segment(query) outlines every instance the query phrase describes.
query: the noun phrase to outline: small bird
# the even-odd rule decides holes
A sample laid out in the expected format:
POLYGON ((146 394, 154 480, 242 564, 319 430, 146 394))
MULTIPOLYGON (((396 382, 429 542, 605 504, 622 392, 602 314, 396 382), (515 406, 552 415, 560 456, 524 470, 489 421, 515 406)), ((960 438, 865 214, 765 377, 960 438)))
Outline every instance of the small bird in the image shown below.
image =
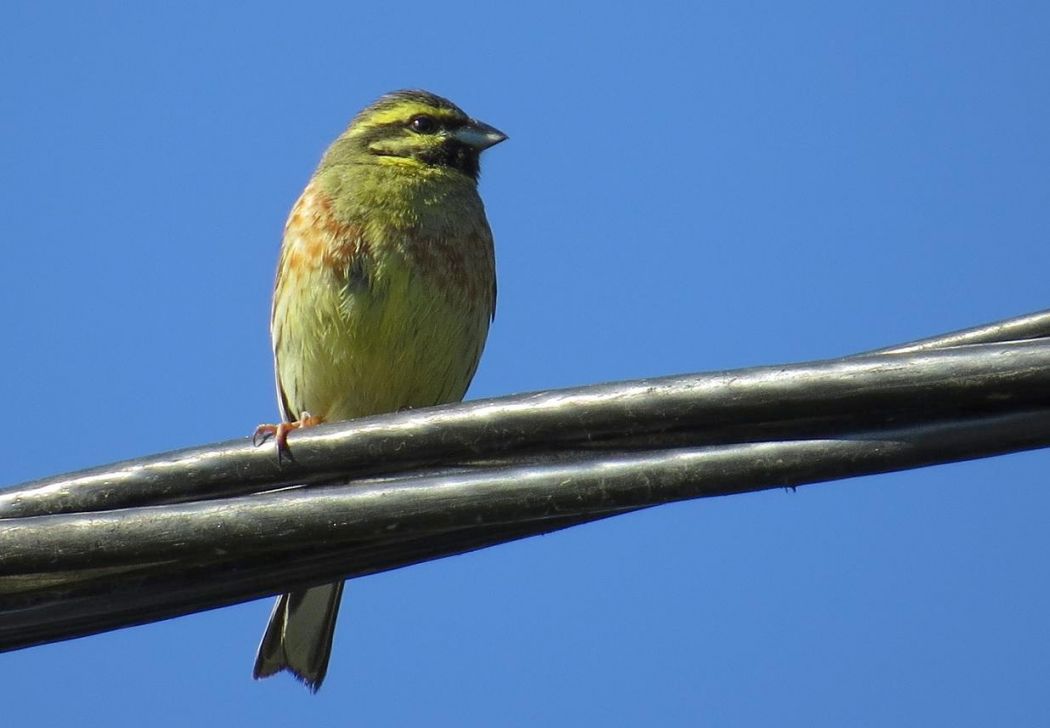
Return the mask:
MULTIPOLYGON (((289 453, 288 433, 299 427, 462 400, 476 370, 495 309, 496 285, 492 234, 477 189, 480 152, 508 138, 502 132, 467 115, 451 101, 422 90, 404 90, 387 94, 359 113, 325 153, 317 169, 291 211, 284 230, 271 313, 271 331, 278 399, 283 423, 257 427, 255 441, 273 435, 280 455, 289 453)), ((279 596, 260 644, 253 673, 256 679, 287 669, 316 693, 326 674, 343 583, 339 582, 279 596)))

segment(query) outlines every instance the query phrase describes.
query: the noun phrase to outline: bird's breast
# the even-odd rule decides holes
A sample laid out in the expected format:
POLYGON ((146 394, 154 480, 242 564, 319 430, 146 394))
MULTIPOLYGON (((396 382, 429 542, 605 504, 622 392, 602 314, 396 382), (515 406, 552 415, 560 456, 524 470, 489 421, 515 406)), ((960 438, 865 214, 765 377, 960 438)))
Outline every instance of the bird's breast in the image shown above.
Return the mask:
POLYGON ((383 220, 341 220, 333 200, 309 186, 291 213, 286 229, 274 302, 272 330, 279 385, 290 416, 297 417, 304 410, 330 421, 462 399, 475 370, 487 333, 494 302, 494 266, 491 238, 482 212, 479 220, 467 216, 454 225, 384 224, 383 220))

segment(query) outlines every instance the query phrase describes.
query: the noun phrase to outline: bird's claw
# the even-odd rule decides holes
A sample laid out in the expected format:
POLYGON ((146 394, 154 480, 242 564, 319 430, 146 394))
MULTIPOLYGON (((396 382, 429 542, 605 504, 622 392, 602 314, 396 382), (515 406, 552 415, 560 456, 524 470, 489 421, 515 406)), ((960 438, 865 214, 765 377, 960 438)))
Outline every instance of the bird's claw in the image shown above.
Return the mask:
POLYGON ((312 416, 307 412, 303 412, 298 420, 291 422, 284 422, 277 424, 260 424, 255 430, 251 438, 253 446, 258 447, 273 437, 276 443, 279 463, 286 455, 289 459, 293 459, 288 443, 288 435, 295 430, 314 426, 323 422, 323 418, 312 416))

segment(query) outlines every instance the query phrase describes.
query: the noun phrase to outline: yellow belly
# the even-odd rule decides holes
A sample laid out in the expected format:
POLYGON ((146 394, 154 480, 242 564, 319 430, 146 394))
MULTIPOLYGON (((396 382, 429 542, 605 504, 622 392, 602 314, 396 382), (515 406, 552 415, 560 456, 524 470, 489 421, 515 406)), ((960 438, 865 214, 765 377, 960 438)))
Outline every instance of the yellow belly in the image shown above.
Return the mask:
POLYGON ((317 266, 300 271, 294 282, 289 280, 275 302, 273 327, 277 380, 289 418, 296 419, 305 411, 330 421, 457 401, 463 397, 475 371, 487 334, 492 307, 486 302, 442 294, 439 282, 416 268, 402 252, 388 251, 366 274, 367 280, 345 279, 317 266))

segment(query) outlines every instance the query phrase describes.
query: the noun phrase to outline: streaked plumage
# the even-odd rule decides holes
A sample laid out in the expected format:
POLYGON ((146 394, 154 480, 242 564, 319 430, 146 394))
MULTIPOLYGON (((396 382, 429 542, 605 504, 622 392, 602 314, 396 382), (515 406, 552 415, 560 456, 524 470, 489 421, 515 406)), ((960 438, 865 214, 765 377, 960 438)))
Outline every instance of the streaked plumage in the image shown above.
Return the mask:
MULTIPOLYGON (((423 91, 403 91, 387 95, 360 113, 328 151, 290 214, 285 229, 273 301, 271 329, 279 401, 284 425, 259 427, 259 433, 276 433, 279 451, 287 446, 284 438, 308 412, 310 425, 461 400, 476 369, 495 307, 495 271, 492 238, 477 187, 479 152, 506 138, 502 133, 470 118, 449 101, 423 91)), ((254 675, 261 678, 286 668, 316 691, 325 675, 342 584, 330 584, 279 598, 259 650, 254 675)))

